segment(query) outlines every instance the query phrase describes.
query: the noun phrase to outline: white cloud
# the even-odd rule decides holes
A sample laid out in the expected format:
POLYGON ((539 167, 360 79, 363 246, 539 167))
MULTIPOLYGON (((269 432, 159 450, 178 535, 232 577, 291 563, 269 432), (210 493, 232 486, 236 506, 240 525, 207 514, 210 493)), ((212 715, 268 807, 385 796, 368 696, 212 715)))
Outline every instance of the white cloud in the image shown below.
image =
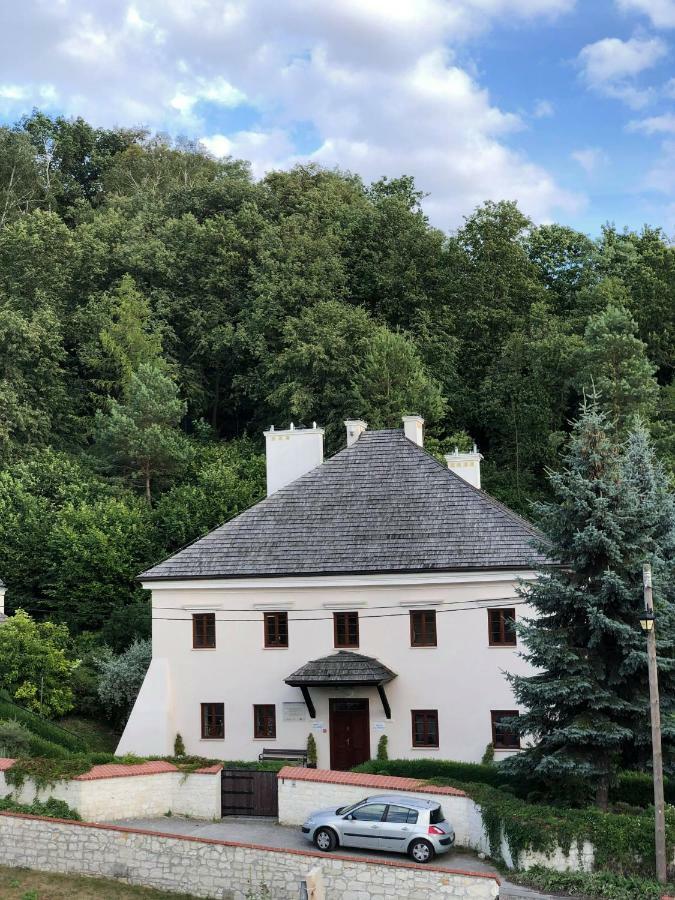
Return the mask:
POLYGON ((578 62, 581 68, 583 77, 588 86, 603 95, 622 100, 635 109, 644 106, 650 99, 653 93, 651 89, 641 89, 634 84, 635 77, 656 65, 668 52, 667 44, 658 37, 649 38, 634 37, 626 41, 616 38, 605 38, 584 47, 578 55, 578 62))
POLYGON ((577 162, 588 175, 592 175, 602 166, 608 164, 608 156, 601 148, 593 147, 582 148, 571 153, 572 159, 577 162))
MULTIPOLYGON (((454 49, 498 20, 551 19, 572 9, 575 0, 342 0, 338 4, 299 0, 135 0, 130 4, 114 4, 100 0, 65 0, 59 4, 36 0, 24 0, 3 9, 3 53, 0 59, 0 83, 20 88, 22 96, 5 100, 18 115, 41 103, 39 85, 53 85, 63 113, 82 115, 97 124, 139 124, 201 136, 212 153, 250 158, 256 174, 306 158, 351 169, 368 179, 410 173, 431 196, 425 207, 440 226, 456 225, 472 206, 486 199, 516 198, 537 219, 551 218, 558 210, 576 210, 584 199, 562 189, 548 172, 511 148, 512 135, 524 126, 518 115, 498 107, 480 83, 458 61, 454 49), (207 127, 203 102, 229 110, 247 104, 247 128, 207 127), (316 151, 299 155, 293 136, 299 125, 316 136, 316 151)), ((546 101, 540 101, 534 115, 544 117, 553 111, 546 101)))
POLYGON ((628 130, 635 132, 641 132, 648 135, 675 133, 675 113, 668 113, 661 115, 647 118, 640 120, 635 120, 629 123, 628 130))
POLYGON ((658 28, 671 28, 675 27, 675 0, 617 0, 619 8, 625 11, 633 11, 645 14, 650 18, 652 25, 658 28))
POLYGON ((533 112, 533 116, 536 118, 549 118, 554 115, 555 111, 553 104, 547 100, 538 100, 535 105, 533 112))
POLYGON ((663 143, 661 156, 647 173, 643 181, 643 186, 659 193, 671 195, 675 192, 675 140, 668 140, 663 143))

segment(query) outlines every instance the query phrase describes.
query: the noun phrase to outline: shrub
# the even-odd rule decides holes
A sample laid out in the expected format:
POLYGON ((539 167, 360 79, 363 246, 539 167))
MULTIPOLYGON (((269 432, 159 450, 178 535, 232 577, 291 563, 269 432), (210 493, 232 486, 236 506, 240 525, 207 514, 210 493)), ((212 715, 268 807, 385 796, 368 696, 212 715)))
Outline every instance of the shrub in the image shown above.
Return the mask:
POLYGON ((412 760, 404 759, 388 760, 385 772, 377 760, 371 760, 356 767, 352 771, 374 774, 387 774, 393 776, 417 778, 421 779, 440 778, 466 782, 473 782, 491 785, 496 787, 504 785, 513 781, 505 775, 501 775, 498 766, 473 763, 468 763, 425 758, 412 760))
POLYGON ((186 753, 184 742, 180 733, 177 733, 174 743, 174 756, 180 758, 185 757, 186 753))
POLYGON ((122 654, 101 661, 101 674, 98 687, 99 697, 111 719, 123 724, 130 713, 141 687, 151 660, 152 648, 150 640, 137 640, 122 654))
POLYGON ((377 753, 376 757, 378 761, 388 761, 388 738, 386 735, 382 735, 378 742, 377 753))
POLYGON ((0 720, 0 756, 13 758, 19 756, 26 755, 29 751, 32 734, 25 726, 15 720, 0 720))
POLYGON ((317 762, 317 751, 316 742, 314 737, 312 733, 308 734, 307 745, 307 761, 309 765, 316 766, 317 762))
POLYGON ((605 872, 588 873, 556 872, 540 867, 536 867, 509 877, 525 885, 546 891, 564 892, 568 895, 615 900, 659 900, 665 894, 675 894, 675 884, 663 886, 653 880, 632 876, 623 876, 605 872))
POLYGON ((482 758, 480 762, 484 765, 493 765, 495 756, 494 745, 491 741, 487 745, 482 758))
MULTIPOLYGON (((623 772, 619 775, 617 784, 610 790, 610 798, 612 802, 623 802, 634 806, 646 808, 653 804, 653 781, 651 773, 639 772, 623 772)), ((665 778, 664 783, 665 802, 675 806, 675 779, 665 778)))
POLYGON ((20 804, 12 800, 8 797, 0 798, 0 811, 4 811, 13 812, 79 821, 81 818, 79 814, 68 806, 65 802, 51 797, 45 801, 34 800, 31 804, 20 804))

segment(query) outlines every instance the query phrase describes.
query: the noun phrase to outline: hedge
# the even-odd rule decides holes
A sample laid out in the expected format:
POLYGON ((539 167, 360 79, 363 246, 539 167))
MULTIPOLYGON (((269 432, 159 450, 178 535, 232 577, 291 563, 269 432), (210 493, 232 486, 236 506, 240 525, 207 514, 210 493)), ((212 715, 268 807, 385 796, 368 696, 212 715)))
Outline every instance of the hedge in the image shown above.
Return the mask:
MULTIPOLYGON (((371 760, 356 767, 353 771, 359 772, 425 779, 444 778, 483 784, 499 788, 507 787, 518 796, 526 797, 529 791, 528 784, 501 773, 498 765, 461 762, 425 758, 412 760, 406 759, 398 759, 385 761, 371 760)), ((624 803, 636 807, 647 808, 653 804, 653 784, 651 774, 640 772, 624 772, 619 775, 618 782, 610 791, 610 800, 614 803, 624 803)), ((675 779, 665 779, 665 798, 667 803, 675 806, 675 779)))
POLYGON ((540 890, 555 892, 563 892, 567 895, 612 900, 660 900, 664 893, 675 895, 675 884, 663 885, 651 879, 646 879, 636 876, 622 876, 605 872, 591 873, 557 872, 540 867, 535 867, 527 871, 510 875, 511 880, 540 890))
POLYGON ((82 818, 75 810, 71 809, 65 801, 55 799, 50 797, 47 801, 40 801, 36 799, 30 804, 21 804, 14 801, 8 797, 0 798, 0 811, 4 811, 29 814, 62 819, 68 819, 78 821, 82 818))
POLYGON ((73 752, 83 752, 87 749, 84 741, 76 735, 64 729, 52 722, 12 702, 5 693, 0 693, 0 719, 8 719, 17 721, 24 725, 38 738, 42 739, 52 745, 57 745, 73 752))

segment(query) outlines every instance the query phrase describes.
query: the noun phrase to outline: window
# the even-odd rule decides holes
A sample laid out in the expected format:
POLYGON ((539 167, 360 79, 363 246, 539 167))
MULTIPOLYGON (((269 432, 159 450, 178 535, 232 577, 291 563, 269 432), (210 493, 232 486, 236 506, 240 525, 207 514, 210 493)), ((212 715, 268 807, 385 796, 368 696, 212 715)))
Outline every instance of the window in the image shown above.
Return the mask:
POLYGON ((259 739, 267 738, 272 739, 276 738, 276 716, 275 705, 271 704, 265 705, 254 705, 254 738, 259 739))
POLYGON ((494 749, 520 749, 520 737, 518 733, 506 724, 505 720, 516 718, 520 715, 517 710, 500 710, 496 711, 491 711, 492 735, 494 749))
POLYGON ((212 649, 216 647, 215 618, 215 613, 207 613, 203 614, 195 614, 192 616, 193 626, 193 649, 212 649))
POLYGON ((224 703, 201 703, 201 735, 202 739, 224 739, 224 703))
POLYGON ((426 610, 422 611, 411 611, 410 616, 411 646, 416 647, 435 647, 437 644, 436 621, 436 612, 433 610, 426 610))
POLYGON ((412 739, 413 747, 439 747, 438 724, 438 710, 412 710, 412 739))
POLYGON ((287 612, 272 612, 264 614, 265 647, 272 648, 288 647, 288 616, 287 612))
POLYGON ((367 821, 378 822, 382 820, 386 808, 386 804, 367 804, 358 808, 351 813, 351 817, 357 821, 367 821))
POLYGON ((359 647, 359 623, 358 612, 334 612, 334 645, 336 648, 347 647, 359 647))
POLYGON ((516 646, 515 617, 515 608, 509 608, 507 609, 488 609, 489 642, 490 646, 516 646))
POLYGON ((418 819, 418 811, 406 807, 395 805, 389 805, 387 815, 385 821, 390 823, 411 824, 416 824, 418 819))

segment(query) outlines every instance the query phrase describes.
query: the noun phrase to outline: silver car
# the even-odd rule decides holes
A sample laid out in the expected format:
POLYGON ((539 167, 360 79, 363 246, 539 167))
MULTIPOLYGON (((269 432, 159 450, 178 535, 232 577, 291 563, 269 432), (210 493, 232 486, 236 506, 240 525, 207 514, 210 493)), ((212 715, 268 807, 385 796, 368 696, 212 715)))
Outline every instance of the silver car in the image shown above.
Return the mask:
POLYGON ((302 827, 302 833, 321 851, 328 852, 339 846, 391 851, 406 853, 417 863, 428 863, 437 854, 443 853, 450 849, 455 839, 454 829, 445 819, 441 805, 437 802, 420 798, 397 795, 381 795, 367 798, 349 806, 325 809, 312 813, 302 827))

